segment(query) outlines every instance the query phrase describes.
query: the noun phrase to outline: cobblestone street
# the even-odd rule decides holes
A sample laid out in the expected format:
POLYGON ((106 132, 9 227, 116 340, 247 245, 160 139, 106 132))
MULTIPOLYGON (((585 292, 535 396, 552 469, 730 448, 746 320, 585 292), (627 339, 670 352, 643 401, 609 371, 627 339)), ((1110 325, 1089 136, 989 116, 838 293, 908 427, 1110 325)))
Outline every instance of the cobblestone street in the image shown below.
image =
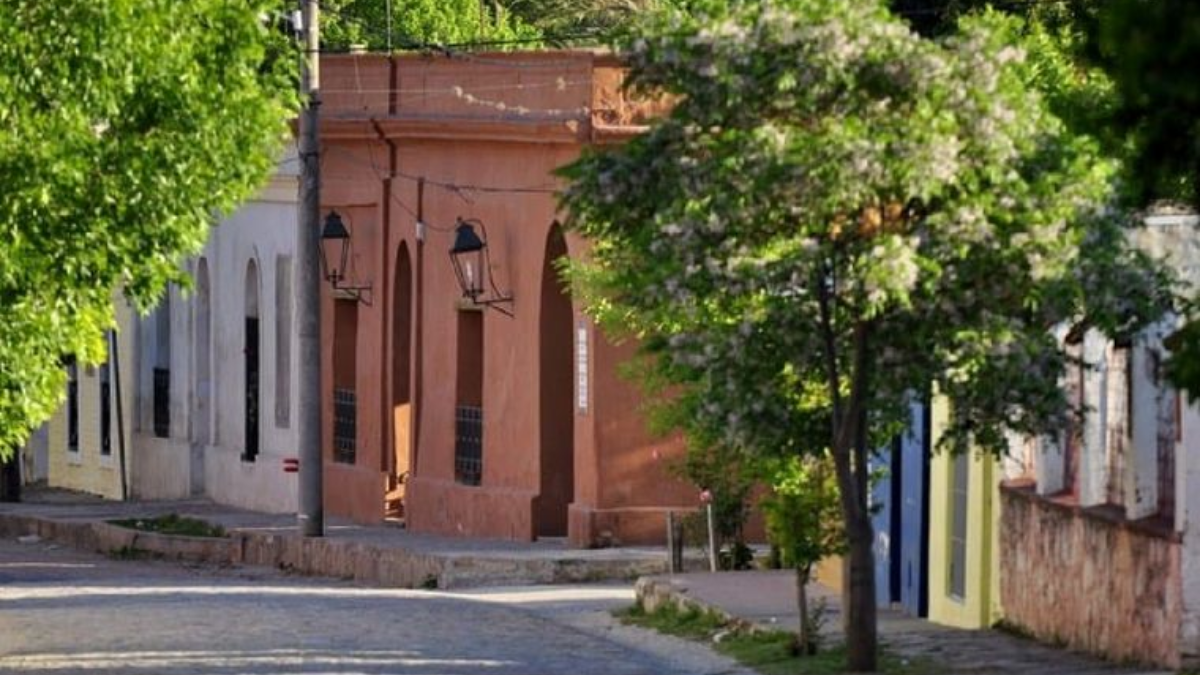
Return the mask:
POLYGON ((464 594, 365 588, 341 582, 300 578, 266 569, 194 567, 162 562, 120 561, 62 550, 42 542, 21 544, 8 539, 0 543, 0 672, 36 675, 82 673, 167 675, 249 673, 295 674, 342 673, 458 674, 462 673, 600 675, 744 672, 705 647, 616 625, 608 612, 633 600, 628 586, 555 587, 487 590, 464 594))

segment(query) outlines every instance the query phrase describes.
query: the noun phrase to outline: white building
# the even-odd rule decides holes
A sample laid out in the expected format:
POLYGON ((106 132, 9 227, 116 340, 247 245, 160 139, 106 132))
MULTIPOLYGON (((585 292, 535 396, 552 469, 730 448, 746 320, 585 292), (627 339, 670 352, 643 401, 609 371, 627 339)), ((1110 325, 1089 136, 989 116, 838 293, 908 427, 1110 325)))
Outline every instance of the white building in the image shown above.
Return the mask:
MULTIPOLYGON (((1037 637, 1124 661, 1138 661, 1171 668, 1194 667, 1200 660, 1200 409, 1167 382, 1164 369, 1178 319, 1170 316, 1127 341, 1114 343, 1095 330, 1080 326, 1059 335, 1076 364, 1069 365, 1063 386, 1070 400, 1083 412, 1061 438, 1013 439, 1000 515, 1001 598, 1006 621, 1037 637)), ((1152 215, 1136 240, 1140 247, 1174 267, 1194 291, 1200 288, 1200 240, 1196 216, 1152 215)))
POLYGON ((132 496, 145 499, 205 496, 215 501, 260 511, 287 512, 297 509, 296 475, 282 472, 283 458, 297 456, 298 446, 295 413, 298 344, 293 286, 297 225, 297 164, 294 158, 285 159, 267 187, 214 228, 202 254, 186 263, 194 284, 186 294, 173 287, 157 309, 138 323, 136 346, 137 391, 133 441, 132 496))

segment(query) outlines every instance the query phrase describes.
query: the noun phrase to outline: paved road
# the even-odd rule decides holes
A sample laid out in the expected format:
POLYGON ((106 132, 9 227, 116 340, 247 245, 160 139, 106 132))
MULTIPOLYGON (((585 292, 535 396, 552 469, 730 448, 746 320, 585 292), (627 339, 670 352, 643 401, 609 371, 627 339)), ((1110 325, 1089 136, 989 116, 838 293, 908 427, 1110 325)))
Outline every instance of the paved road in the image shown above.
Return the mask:
POLYGON ((42 543, 23 543, 0 541, 0 673, 49 674, 220 675, 271 673, 276 675, 383 674, 453 675, 470 673, 538 675, 709 674, 744 672, 702 646, 615 625, 607 611, 632 602, 628 587, 563 587, 482 591, 465 594, 363 588, 344 583, 301 578, 261 569, 214 569, 144 561, 118 561, 64 550, 42 543))

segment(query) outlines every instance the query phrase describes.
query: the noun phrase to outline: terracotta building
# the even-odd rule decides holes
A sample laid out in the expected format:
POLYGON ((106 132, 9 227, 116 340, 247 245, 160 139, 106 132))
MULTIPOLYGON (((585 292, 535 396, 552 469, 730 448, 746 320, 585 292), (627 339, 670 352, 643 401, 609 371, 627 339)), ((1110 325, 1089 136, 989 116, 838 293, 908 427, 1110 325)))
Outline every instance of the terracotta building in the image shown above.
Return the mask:
POLYGON ((556 273, 559 257, 585 255, 585 243, 558 228, 554 169, 576 158, 585 145, 619 142, 641 131, 645 118, 659 110, 624 98, 621 66, 610 57, 586 51, 442 56, 348 55, 322 58, 322 218, 332 228, 335 213, 349 237, 345 267, 336 251, 327 248, 328 271, 339 275, 337 290, 326 284, 322 307, 326 510, 367 522, 402 512, 412 531, 519 539, 566 536, 577 546, 662 540, 666 509, 696 506, 696 490, 668 474, 667 459, 682 451, 678 442, 652 439, 645 427, 635 386, 617 374, 633 347, 610 345, 573 302, 556 273), (470 245, 457 275, 449 253, 457 236, 470 245), (464 297, 463 285, 477 287, 473 298, 464 297))

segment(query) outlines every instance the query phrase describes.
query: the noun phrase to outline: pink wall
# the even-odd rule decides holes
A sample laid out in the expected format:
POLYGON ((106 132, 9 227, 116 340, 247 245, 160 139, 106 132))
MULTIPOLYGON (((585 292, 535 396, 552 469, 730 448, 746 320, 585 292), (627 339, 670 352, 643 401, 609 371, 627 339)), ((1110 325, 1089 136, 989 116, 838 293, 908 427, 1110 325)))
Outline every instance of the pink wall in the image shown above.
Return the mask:
POLYGON ((1000 577, 1002 604, 1007 621, 1041 640, 1062 643, 1072 648, 1097 653, 1118 661, 1136 661, 1172 668, 1179 667, 1178 635, 1181 616, 1180 543, 1172 533, 1154 531, 1131 522, 1105 517, 1102 507, 1083 509, 1042 499, 1027 488, 1004 487, 1001 491, 1000 577))
MULTIPOLYGON (((628 137, 652 107, 627 102, 615 92, 620 70, 610 61, 590 53, 484 54, 463 60, 428 57, 323 57, 323 210, 341 212, 352 234, 354 253, 348 282, 372 285, 371 304, 359 306, 357 338, 357 462, 353 465, 332 462, 332 400, 325 399, 326 509, 367 523, 381 519, 393 438, 412 436, 405 508, 409 527, 417 531, 530 540, 536 534, 535 499, 553 476, 542 476, 541 431, 574 427, 574 439, 551 439, 574 448, 569 536, 573 545, 661 541, 665 508, 694 506, 694 489, 669 476, 653 449, 665 457, 679 455, 680 444, 651 440, 638 413, 636 389, 615 374, 631 348, 611 348, 588 321, 589 408, 575 411, 572 425, 542 424, 542 406, 541 387, 577 394, 575 368, 542 374, 538 337, 543 329, 542 295, 547 238, 557 215, 552 170, 576 157, 584 144, 628 137), (485 223, 495 281, 514 296, 512 318, 495 311, 484 311, 484 466, 481 486, 455 483, 454 462, 458 315, 462 300, 448 257, 456 217, 478 218, 485 223), (393 278, 402 241, 412 259, 414 296, 410 378, 414 415, 410 433, 393 433, 393 278), (525 188, 524 192, 450 189, 440 184, 525 188), (416 212, 427 225, 424 243, 416 239, 416 212), (416 176, 428 179, 420 195, 416 176)), ((322 318, 325 378, 332 370, 333 299, 327 291, 322 318)), ((570 234, 566 245, 573 256, 586 247, 570 234)), ((583 319, 576 306, 572 331, 583 319)))

